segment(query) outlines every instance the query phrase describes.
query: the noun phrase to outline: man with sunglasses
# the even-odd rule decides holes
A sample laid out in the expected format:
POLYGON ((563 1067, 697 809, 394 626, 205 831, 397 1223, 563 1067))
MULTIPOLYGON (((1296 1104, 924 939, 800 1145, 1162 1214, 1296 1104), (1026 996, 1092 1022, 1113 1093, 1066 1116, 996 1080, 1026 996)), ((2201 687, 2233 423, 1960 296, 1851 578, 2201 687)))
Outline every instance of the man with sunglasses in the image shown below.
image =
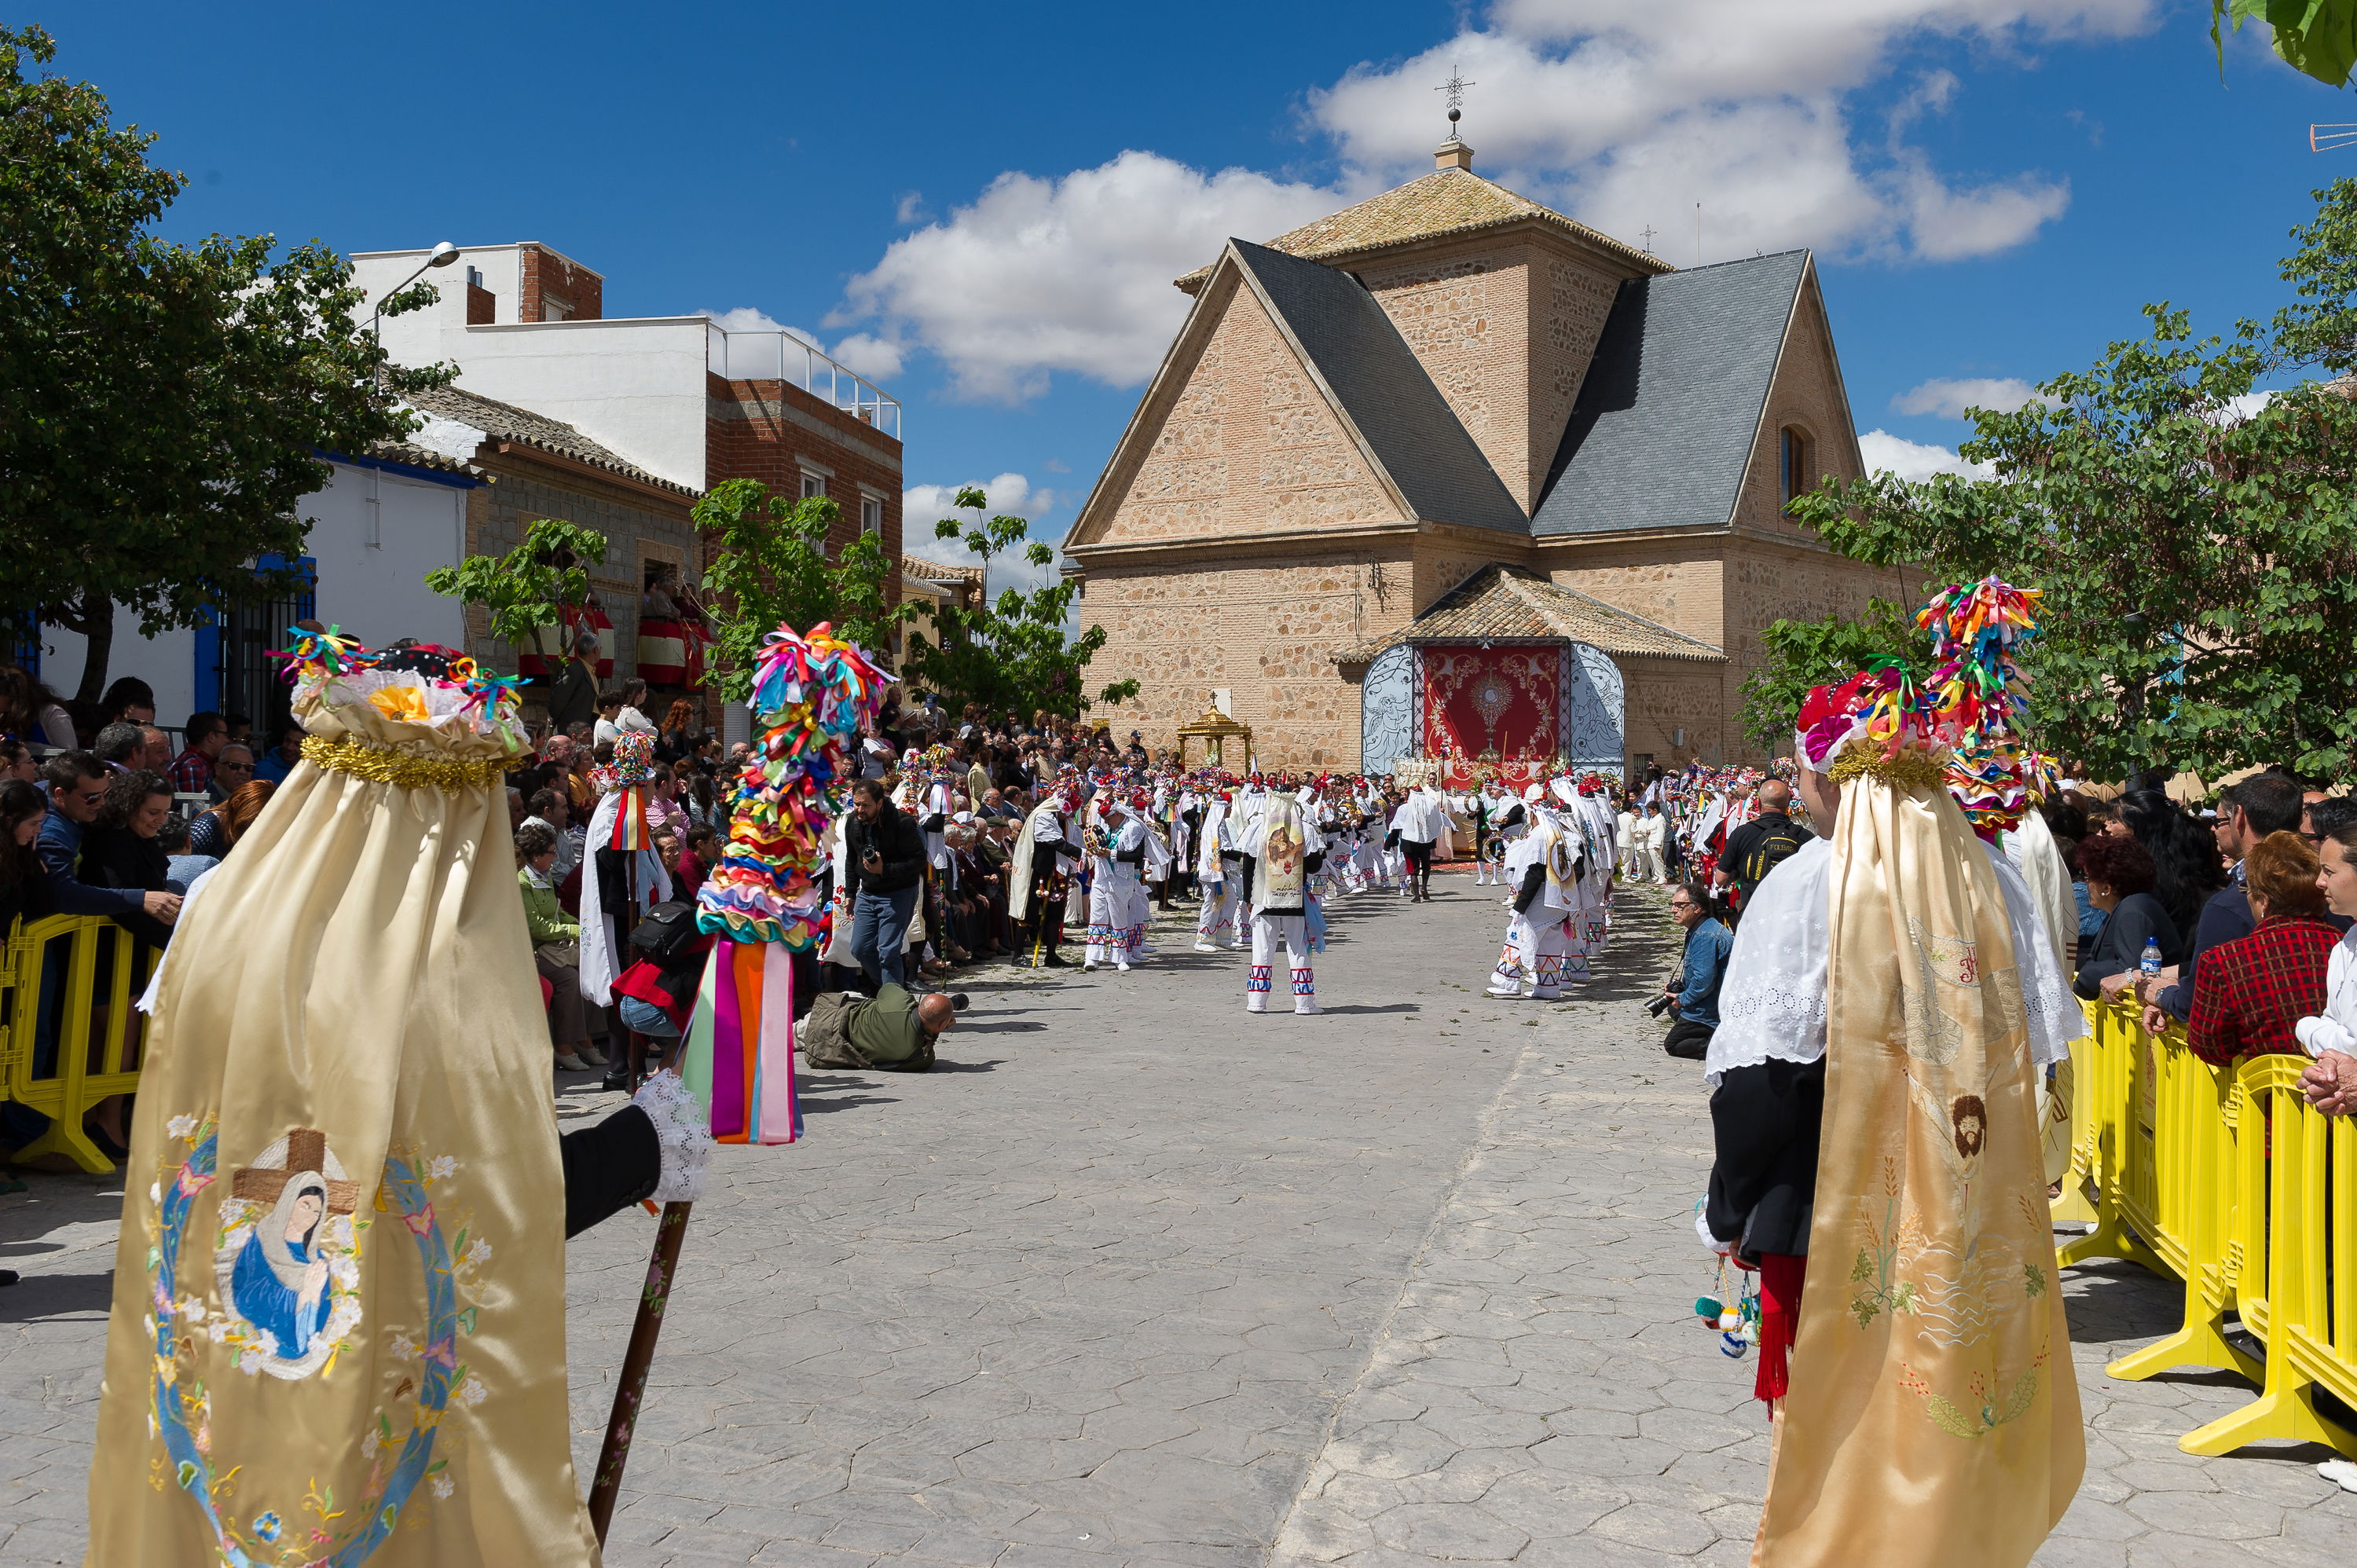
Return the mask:
POLYGON ((251 748, 242 742, 229 742, 223 746, 214 761, 213 779, 209 791, 215 804, 221 803, 255 777, 255 761, 251 748))
POLYGON ((1673 918, 1684 934, 1679 970, 1664 986, 1663 996, 1674 1009, 1673 1025, 1663 1047, 1669 1056, 1703 1060, 1717 1026, 1719 993, 1734 937, 1715 915, 1704 883, 1690 881, 1674 886, 1669 904, 1673 918))
POLYGON ((105 800, 110 775, 105 764, 91 752, 75 749, 52 757, 42 769, 50 801, 36 846, 55 912, 74 915, 122 916, 144 912, 168 926, 176 920, 182 901, 178 894, 95 886, 80 880, 79 867, 84 828, 96 818, 105 800))

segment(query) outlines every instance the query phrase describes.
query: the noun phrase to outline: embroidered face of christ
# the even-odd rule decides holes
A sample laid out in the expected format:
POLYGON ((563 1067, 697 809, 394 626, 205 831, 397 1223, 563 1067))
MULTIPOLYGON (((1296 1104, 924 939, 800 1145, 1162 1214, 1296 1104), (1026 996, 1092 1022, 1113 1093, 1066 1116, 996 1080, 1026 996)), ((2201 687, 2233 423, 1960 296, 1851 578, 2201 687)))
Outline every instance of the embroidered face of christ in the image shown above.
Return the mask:
POLYGON ((1978 1095, 1966 1094, 1957 1097, 1952 1108, 1954 1141, 1959 1153, 1966 1159, 1974 1158, 1982 1151, 1985 1143, 1986 1116, 1984 1101, 1978 1095))

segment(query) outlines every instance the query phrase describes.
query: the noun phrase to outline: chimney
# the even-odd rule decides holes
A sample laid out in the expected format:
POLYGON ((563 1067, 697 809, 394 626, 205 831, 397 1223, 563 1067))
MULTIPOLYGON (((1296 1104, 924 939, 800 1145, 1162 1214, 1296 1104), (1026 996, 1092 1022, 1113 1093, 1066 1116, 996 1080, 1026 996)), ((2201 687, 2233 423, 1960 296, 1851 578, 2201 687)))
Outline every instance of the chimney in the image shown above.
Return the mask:
POLYGON ((1453 136, 1435 150, 1436 167, 1439 169, 1457 168, 1470 172, 1474 150, 1453 136))

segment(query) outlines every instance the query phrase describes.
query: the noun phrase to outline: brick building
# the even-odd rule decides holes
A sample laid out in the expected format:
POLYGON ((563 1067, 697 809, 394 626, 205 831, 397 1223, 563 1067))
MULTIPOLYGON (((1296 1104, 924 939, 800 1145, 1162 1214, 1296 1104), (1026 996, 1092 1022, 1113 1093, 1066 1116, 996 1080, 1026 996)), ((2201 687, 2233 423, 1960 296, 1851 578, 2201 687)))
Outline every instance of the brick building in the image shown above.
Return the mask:
MULTIPOLYGON (((670 517, 716 485, 738 478, 759 478, 787 497, 832 497, 843 511, 832 542, 841 545, 862 531, 877 535, 888 560, 900 560, 902 466, 899 401, 786 331, 726 329, 706 316, 607 318, 603 313, 603 275, 544 245, 530 242, 463 250, 460 264, 425 274, 439 297, 432 306, 382 322, 386 351, 400 364, 457 364, 456 393, 485 401, 476 412, 514 432, 545 426, 544 442, 509 435, 516 463, 534 465, 545 479, 554 462, 585 482, 591 472, 605 476, 608 493, 597 501, 578 491, 586 513, 565 521, 621 529, 608 559, 613 584, 637 593, 644 563, 678 545, 699 575, 708 546, 674 528, 670 517)), ((371 306, 417 269, 426 251, 356 253, 355 274, 371 306)), ((619 667, 630 641, 611 604, 619 667)), ((486 539, 507 537, 496 521, 486 539)))
MULTIPOLYGON (((464 553, 502 556, 519 545, 533 521, 552 517, 597 531, 608 541, 606 560, 587 569, 598 607, 610 623, 613 680, 637 675, 637 634, 644 589, 662 568, 683 574, 697 558, 701 544, 688 513, 697 493, 630 463, 570 425, 456 387, 414 394, 408 403, 427 423, 413 441, 427 450, 467 462, 491 482, 468 493, 464 553)), ((467 611, 468 651, 494 671, 516 673, 519 650, 490 638, 488 611, 469 606, 467 611)), ((551 629, 544 653, 562 654, 562 638, 551 629)), ((665 687, 665 696, 685 693, 665 687)))
POLYGON ((1898 575, 1835 557, 1783 507, 1825 474, 1856 477, 1863 467, 1811 256, 1803 251, 1682 271, 1474 175, 1470 149, 1450 141, 1433 173, 1267 243, 1232 241, 1216 263, 1177 281, 1197 301, 1063 546, 1083 570, 1088 617, 1110 634, 1098 663, 1142 681, 1138 723, 1159 746, 1222 690, 1265 765, 1380 769, 1405 757, 1490 754, 1509 766, 1566 757, 1598 766, 1728 760, 1751 755, 1733 719, 1770 620, 1857 613, 1871 593, 1903 596, 1898 575))

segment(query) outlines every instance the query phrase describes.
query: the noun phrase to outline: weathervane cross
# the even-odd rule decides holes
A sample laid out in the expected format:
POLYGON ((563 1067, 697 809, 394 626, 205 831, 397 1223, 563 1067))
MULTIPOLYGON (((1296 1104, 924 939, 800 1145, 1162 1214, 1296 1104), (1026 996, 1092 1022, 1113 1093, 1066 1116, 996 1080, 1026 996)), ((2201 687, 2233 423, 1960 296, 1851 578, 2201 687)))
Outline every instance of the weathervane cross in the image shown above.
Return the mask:
POLYGON ((1459 119, 1465 88, 1479 84, 1462 80, 1460 69, 1452 65, 1452 75, 1448 81, 1434 90, 1444 91, 1447 95, 1446 101, 1449 120, 1453 123, 1459 119))

